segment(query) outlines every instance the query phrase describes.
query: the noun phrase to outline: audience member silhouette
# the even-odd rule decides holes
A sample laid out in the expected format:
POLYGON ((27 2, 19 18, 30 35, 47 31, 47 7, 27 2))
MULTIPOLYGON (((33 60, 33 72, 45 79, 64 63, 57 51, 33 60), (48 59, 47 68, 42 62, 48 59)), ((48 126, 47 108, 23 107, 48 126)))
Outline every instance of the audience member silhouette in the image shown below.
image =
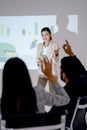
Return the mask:
POLYGON ((42 64, 42 70, 52 83, 54 88, 56 92, 56 94, 47 93, 43 87, 44 86, 37 86, 33 88, 32 85, 28 70, 25 63, 19 58, 17 57, 13 58, 11 58, 5 63, 3 71, 2 84, 3 85, 2 90, 1 105, 1 109, 2 119, 5 120, 6 120, 6 127, 15 127, 13 128, 20 127, 25 127, 31 125, 36 125, 35 120, 37 123, 37 120, 30 118, 28 120, 28 115, 45 112, 45 105, 58 105, 56 106, 66 105, 68 102, 69 104, 69 98, 67 94, 63 88, 61 87, 57 81, 56 76, 55 78, 52 74, 52 65, 48 60, 48 59, 44 60, 42 64), (43 64, 45 65, 45 69, 43 69, 43 64))
MULTIPOLYGON (((34 91, 32 87, 31 81, 29 76, 28 71, 23 61, 18 58, 10 58, 6 63, 3 70, 3 76, 2 81, 3 79, 2 86, 3 84, 2 90, 1 105, 1 109, 2 119, 6 120, 6 126, 9 127, 13 125, 13 127, 15 122, 15 128, 16 126, 16 125, 20 125, 20 121, 22 125, 23 121, 22 120, 18 121, 16 117, 17 116, 21 115, 32 114, 36 113, 38 109, 37 110, 36 96, 34 91), (13 117, 15 119, 12 119, 12 115, 13 117)), ((25 120, 24 121, 25 123, 25 120)))
POLYGON ((64 109, 67 109, 68 112, 66 120, 66 126, 69 127, 70 127, 70 125, 72 118, 76 105, 78 97, 86 96, 87 94, 87 72, 85 68, 81 62, 77 57, 72 50, 70 45, 68 41, 66 39, 66 43, 63 46, 63 48, 66 54, 70 55, 68 56, 66 56, 61 59, 60 74, 62 80, 65 84, 64 88, 65 90, 68 94, 70 98, 70 100, 69 104, 65 105, 66 106, 57 107, 53 106, 51 110, 50 111, 50 112, 57 111, 64 109))
POLYGON ((64 87, 64 88, 69 95, 71 100, 70 99, 70 103, 64 107, 61 107, 68 110, 68 114, 66 120, 66 125, 68 126, 70 125, 74 110, 75 110, 75 106, 76 106, 77 99, 79 96, 83 96, 87 95, 87 84, 80 78, 82 74, 86 73, 87 76, 86 68, 85 70, 85 68, 81 62, 74 53, 71 48, 71 46, 70 46, 68 41, 66 39, 66 43, 63 46, 64 51, 70 56, 65 57, 61 59, 61 79, 66 83, 64 87))

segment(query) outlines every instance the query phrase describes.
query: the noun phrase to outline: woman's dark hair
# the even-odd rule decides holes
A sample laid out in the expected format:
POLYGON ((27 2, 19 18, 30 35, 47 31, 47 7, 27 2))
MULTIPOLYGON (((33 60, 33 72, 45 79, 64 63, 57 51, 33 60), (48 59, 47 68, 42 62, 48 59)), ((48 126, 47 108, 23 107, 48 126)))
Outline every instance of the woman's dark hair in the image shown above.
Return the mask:
POLYGON ((64 72, 68 78, 70 82, 71 81, 72 81, 76 79, 77 77, 78 79, 78 76, 82 73, 86 71, 85 67, 83 66, 79 59, 76 58, 76 56, 72 57, 72 56, 67 57, 69 56, 62 58, 61 61, 61 72, 63 73, 64 72))
MULTIPOLYGON (((51 32, 50 28, 46 27, 44 27, 43 29, 42 27, 41 33, 44 31, 50 32, 48 33, 51 34, 51 32)), ((52 40, 52 36, 51 35, 50 40, 52 40)))
POLYGON ((15 58, 11 58, 5 63, 3 71, 2 84, 2 91, 1 104, 1 108, 2 118, 5 118, 3 117, 7 115, 11 115, 20 114, 18 115, 25 114, 29 114, 36 113, 37 110, 36 97, 34 90, 32 86, 31 80, 29 74, 28 70, 25 64, 20 58, 16 57, 15 58))

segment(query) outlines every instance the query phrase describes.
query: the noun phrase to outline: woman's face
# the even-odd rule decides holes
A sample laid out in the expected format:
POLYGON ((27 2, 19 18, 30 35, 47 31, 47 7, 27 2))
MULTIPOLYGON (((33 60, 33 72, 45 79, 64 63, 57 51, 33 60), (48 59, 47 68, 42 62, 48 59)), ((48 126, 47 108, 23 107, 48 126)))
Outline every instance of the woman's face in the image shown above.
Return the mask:
POLYGON ((44 42, 49 42, 50 41, 51 33, 50 35, 48 31, 42 31, 41 36, 42 34, 42 38, 44 42))

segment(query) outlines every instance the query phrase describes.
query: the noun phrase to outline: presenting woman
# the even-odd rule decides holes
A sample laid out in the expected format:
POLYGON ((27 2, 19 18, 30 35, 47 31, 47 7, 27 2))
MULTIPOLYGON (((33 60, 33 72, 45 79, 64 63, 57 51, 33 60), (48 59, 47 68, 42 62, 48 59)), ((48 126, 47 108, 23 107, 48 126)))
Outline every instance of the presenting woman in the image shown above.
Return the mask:
POLYGON ((57 77, 58 77, 58 61, 59 49, 58 44, 53 41, 52 38, 51 30, 47 27, 44 27, 43 29, 42 27, 41 34, 43 42, 39 44, 38 43, 37 50, 37 64, 39 71, 38 85, 39 84, 43 84, 45 87, 48 80, 49 82, 49 87, 50 85, 49 90, 52 92, 54 92, 53 88, 50 86, 52 86, 51 83, 46 76, 42 73, 41 69, 41 65, 40 60, 44 60, 42 59, 46 57, 50 60, 48 61, 52 61, 52 74, 57 77))

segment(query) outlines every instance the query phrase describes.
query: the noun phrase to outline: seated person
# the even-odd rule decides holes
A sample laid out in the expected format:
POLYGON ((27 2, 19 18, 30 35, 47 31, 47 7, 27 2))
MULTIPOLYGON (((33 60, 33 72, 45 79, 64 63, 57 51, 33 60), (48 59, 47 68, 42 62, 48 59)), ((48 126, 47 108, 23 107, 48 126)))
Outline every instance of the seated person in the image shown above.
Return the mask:
POLYGON ((70 56, 67 56, 61 59, 61 78, 63 82, 64 80, 65 84, 64 88, 68 94, 70 98, 70 100, 69 104, 65 105, 67 106, 61 107, 59 108, 62 109, 66 109, 68 110, 68 114, 66 120, 66 126, 69 127, 71 122, 72 118, 75 108, 77 100, 77 99, 79 96, 83 96, 87 95, 87 84, 86 84, 82 81, 80 77, 81 77, 82 74, 86 73, 86 69, 85 68, 81 62, 76 56, 72 50, 70 45, 68 41, 66 39, 66 43, 63 46, 64 51, 70 56))
POLYGON ((35 126, 36 124, 40 124, 41 122, 38 123, 35 116, 34 121, 32 117, 31 118, 27 118, 32 115, 36 116, 37 113, 45 113, 45 105, 51 105, 62 106, 68 104, 70 100, 69 97, 64 89, 60 85, 57 81, 57 78, 52 75, 52 66, 51 62, 47 59, 43 59, 45 60, 41 63, 43 73, 45 73, 45 74, 52 83, 53 87, 55 90, 56 94, 52 94, 46 91, 43 87, 44 86, 39 86, 33 87, 31 81, 28 70, 25 64, 20 58, 16 57, 15 58, 11 58, 5 63, 3 71, 2 84, 2 91, 1 104, 1 108, 2 120, 5 120, 6 122, 6 127, 12 128, 27 127, 30 125, 31 126, 35 126), (45 68, 43 68, 43 65, 45 65, 45 68))

